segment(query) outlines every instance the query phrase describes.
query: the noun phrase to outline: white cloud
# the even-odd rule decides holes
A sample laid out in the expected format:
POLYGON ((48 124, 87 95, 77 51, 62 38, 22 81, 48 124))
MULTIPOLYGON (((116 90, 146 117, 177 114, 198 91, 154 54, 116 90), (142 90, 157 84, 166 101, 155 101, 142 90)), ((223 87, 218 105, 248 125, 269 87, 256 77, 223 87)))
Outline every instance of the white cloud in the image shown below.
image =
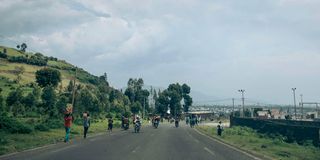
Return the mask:
POLYGON ((316 80, 320 78, 318 68, 320 67, 318 63, 320 52, 319 44, 320 40, 319 1, 313 0, 304 1, 284 0, 261 1, 257 0, 241 1, 181 0, 177 1, 167 0, 160 1, 140 0, 136 1, 128 0, 113 1, 97 0, 24 1, 20 0, 2 0, 0 7, 0 35, 7 38, 0 42, 13 41, 18 43, 27 42, 30 49, 41 52, 67 60, 96 74, 109 73, 112 84, 118 87, 124 86, 129 77, 143 77, 147 83, 165 87, 169 83, 178 81, 190 83, 192 88, 219 97, 227 97, 236 96, 235 91, 241 87, 248 89, 248 96, 257 97, 276 103, 288 103, 286 87, 297 86, 313 99, 320 98, 317 93, 316 87, 311 87, 317 84, 316 80))

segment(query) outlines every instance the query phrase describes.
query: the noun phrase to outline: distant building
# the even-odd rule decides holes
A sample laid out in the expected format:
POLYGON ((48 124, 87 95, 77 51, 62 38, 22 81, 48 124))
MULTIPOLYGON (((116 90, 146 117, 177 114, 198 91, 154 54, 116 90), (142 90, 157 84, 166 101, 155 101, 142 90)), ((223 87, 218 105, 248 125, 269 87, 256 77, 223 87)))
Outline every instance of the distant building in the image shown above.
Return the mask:
POLYGON ((271 118, 276 119, 285 119, 285 114, 283 113, 278 109, 272 109, 270 110, 271 116, 271 118))
POLYGON ((309 119, 317 119, 318 117, 318 113, 316 112, 307 112, 306 114, 306 118, 309 119))
POLYGON ((257 118, 266 119, 271 118, 271 117, 268 110, 264 110, 262 111, 257 111, 257 118))

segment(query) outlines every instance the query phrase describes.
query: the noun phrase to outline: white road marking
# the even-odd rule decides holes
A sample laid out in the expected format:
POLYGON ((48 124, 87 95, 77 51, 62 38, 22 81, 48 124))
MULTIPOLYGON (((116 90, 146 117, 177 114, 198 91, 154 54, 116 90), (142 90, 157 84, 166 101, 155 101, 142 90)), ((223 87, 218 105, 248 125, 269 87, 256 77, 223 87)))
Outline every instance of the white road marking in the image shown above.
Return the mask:
POLYGON ((205 150, 211 154, 211 155, 215 156, 214 152, 209 149, 206 147, 204 147, 204 151, 205 150))
POLYGON ((230 145, 219 141, 207 135, 202 133, 196 129, 194 129, 197 133, 210 139, 216 142, 226 146, 237 151, 246 155, 256 160, 263 160, 253 155, 241 150, 234 147, 230 145))
POLYGON ((193 139, 196 143, 200 143, 198 142, 200 141, 195 138, 186 130, 186 131, 189 137, 190 135, 191 139, 193 139))
POLYGON ((55 150, 51 151, 51 153, 53 153, 60 152, 60 151, 68 149, 76 146, 77 145, 72 145, 70 146, 65 147, 55 150))
POLYGON ((135 148, 132 152, 132 153, 136 153, 136 151, 141 147, 139 146, 135 148))

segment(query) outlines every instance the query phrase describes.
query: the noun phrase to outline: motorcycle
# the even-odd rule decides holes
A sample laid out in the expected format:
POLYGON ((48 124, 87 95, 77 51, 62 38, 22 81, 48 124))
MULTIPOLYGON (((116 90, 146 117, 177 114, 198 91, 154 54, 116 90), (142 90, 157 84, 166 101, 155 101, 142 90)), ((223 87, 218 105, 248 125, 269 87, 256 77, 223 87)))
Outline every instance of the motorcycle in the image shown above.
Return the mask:
POLYGON ((129 124, 127 123, 126 122, 123 126, 124 130, 128 130, 129 128, 129 124))
POLYGON ((155 120, 153 126, 155 127, 153 128, 158 128, 159 124, 159 121, 157 120, 155 120))
POLYGON ((140 122, 136 122, 135 124, 135 128, 134 129, 135 133, 139 133, 141 125, 140 122))
POLYGON ((175 127, 178 128, 179 126, 179 121, 176 120, 175 123, 175 127))

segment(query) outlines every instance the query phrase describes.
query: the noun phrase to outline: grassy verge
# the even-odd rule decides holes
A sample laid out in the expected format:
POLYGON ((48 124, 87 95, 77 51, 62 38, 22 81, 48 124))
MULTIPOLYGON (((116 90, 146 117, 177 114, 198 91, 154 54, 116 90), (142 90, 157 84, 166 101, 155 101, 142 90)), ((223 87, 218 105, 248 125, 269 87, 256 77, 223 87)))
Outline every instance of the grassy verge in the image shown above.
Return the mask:
POLYGON ((225 128, 222 136, 220 137, 216 135, 216 128, 207 126, 200 126, 196 128, 205 134, 220 140, 237 147, 255 153, 268 156, 274 159, 285 160, 314 160, 319 159, 320 155, 320 148, 314 147, 311 141, 303 146, 299 145, 295 143, 288 143, 284 142, 284 138, 280 136, 274 135, 267 135, 258 133, 254 130, 250 128, 244 127, 239 127, 225 128))
MULTIPOLYGON (((64 128, 60 128, 62 129, 52 129, 48 131, 42 131, 44 132, 36 131, 35 131, 29 134, 11 134, 3 132, 0 132, 0 155, 6 154, 14 152, 21 151, 46 145, 51 144, 62 142, 63 142, 65 134, 65 132, 64 128)), ((105 119, 104 121, 100 121, 95 123, 92 123, 89 129, 88 136, 101 132, 105 132, 107 128, 107 122, 105 119)), ((75 139, 81 138, 83 135, 83 126, 74 124, 71 129, 71 141, 75 139)), ((120 122, 116 121, 115 120, 114 125, 115 128, 120 127, 120 122)))

